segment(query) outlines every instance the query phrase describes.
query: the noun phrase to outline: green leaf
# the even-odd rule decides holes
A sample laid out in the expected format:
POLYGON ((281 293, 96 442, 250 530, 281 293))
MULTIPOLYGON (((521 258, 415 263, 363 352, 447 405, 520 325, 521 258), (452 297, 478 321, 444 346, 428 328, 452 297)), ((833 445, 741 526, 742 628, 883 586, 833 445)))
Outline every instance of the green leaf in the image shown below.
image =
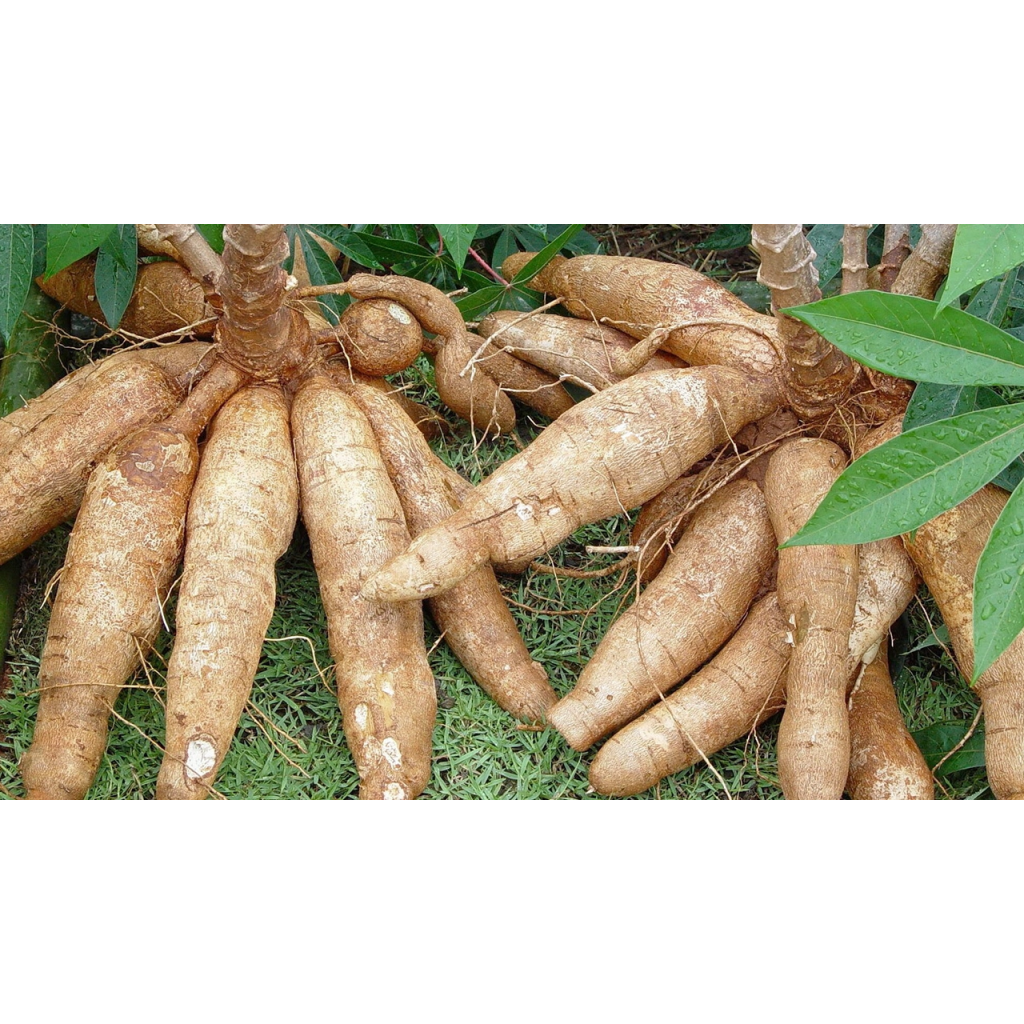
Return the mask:
POLYGON ((25 224, 0 224, 0 338, 5 342, 9 339, 27 298, 32 278, 34 247, 32 226, 25 224))
POLYGON ((55 225, 47 225, 47 260, 45 277, 49 277, 92 252, 100 246, 116 225, 93 225, 89 224, 55 225))
POLYGON ((97 258, 94 279, 96 297, 109 327, 116 330, 132 296, 137 276, 137 239, 134 225, 118 225, 100 247, 97 258))
POLYGON ((808 241, 816 253, 815 264, 819 274, 819 287, 824 289, 840 271, 843 257, 842 240, 844 224, 815 224, 807 234, 808 241))
POLYGON ((443 238, 449 253, 455 265, 457 274, 460 278, 465 262, 466 256, 474 238, 478 225, 448 225, 438 224, 434 225, 443 238))
POLYGON ((385 226, 386 230, 386 237, 397 239, 412 243, 419 243, 420 239, 415 225, 396 224, 385 226))
POLYGON ((951 642, 948 631, 948 627, 944 624, 940 624, 936 629, 930 630, 924 639, 902 652, 903 656, 936 646, 949 648, 951 642))
POLYGON ((966 308, 966 312, 999 327, 1008 309, 1016 274, 1009 272, 982 285, 972 298, 966 308))
MULTIPOLYGON (((963 413, 1009 404, 1002 395, 990 388, 974 386, 940 385, 923 383, 916 386, 904 417, 903 430, 907 431, 915 427, 963 413)), ((1007 491, 1013 491, 1024 478, 1024 455, 1019 455, 991 481, 1007 491)))
POLYGON ((224 248, 223 231, 225 225, 221 224, 197 224, 195 227, 215 252, 222 253, 224 248))
MULTIPOLYGON (((912 733, 913 737, 930 768, 934 769, 946 754, 957 746, 969 730, 970 723, 958 721, 936 723, 922 730, 912 733)), ((945 775, 971 768, 984 767, 984 728, 980 725, 960 749, 941 765, 938 771, 938 775, 945 775)))
POLYGON ((453 300, 466 321, 478 320, 497 309, 503 308, 501 304, 507 290, 505 286, 498 284, 494 284, 453 300))
POLYGON ((557 255, 567 242, 575 236, 582 228, 581 224, 571 225, 525 264, 523 268, 518 272, 510 283, 514 285, 523 283, 533 277, 557 255))
MULTIPOLYGON (((307 270, 312 285, 335 284, 341 282, 342 276, 328 254, 309 234, 304 228, 300 226, 299 235, 307 270)), ((341 312, 351 300, 348 296, 332 295, 318 296, 318 300, 328 320, 334 325, 339 322, 341 312)))
POLYGON ((807 324, 848 355, 873 368, 898 377, 943 384, 978 385, 1024 385, 1024 345, 1012 335, 957 309, 947 308, 936 314, 936 303, 919 298, 874 291, 862 291, 786 309, 785 313, 807 324))
POLYGON ((371 269, 384 269, 384 264, 379 261, 363 239, 363 234, 352 229, 339 225, 314 224, 301 226, 307 230, 322 237, 334 245, 348 258, 361 266, 371 269))
POLYGON ((765 286, 753 280, 739 278, 731 281, 722 281, 721 284, 757 312, 769 314, 771 297, 770 290, 765 286))
POLYGON ((786 545, 863 543, 912 531, 962 501, 989 482, 1024 449, 1024 402, 992 409, 978 410, 912 429, 860 456, 842 473, 803 528, 786 545))
POLYGON ((719 225, 715 231, 704 240, 696 244, 694 248, 701 250, 724 251, 744 247, 751 243, 751 225, 726 225, 719 225))
POLYGON ((491 257, 491 266, 500 272, 501 267, 508 255, 519 251, 511 228, 506 227, 501 232, 495 242, 491 257))
POLYGON ((942 309, 979 283, 987 281, 1024 262, 1024 225, 979 225, 963 224, 958 226, 943 295, 938 305, 942 309))
POLYGON ((973 621, 975 655, 972 684, 976 684, 979 676, 997 659, 1024 628, 1024 489, 1018 487, 1011 495, 995 524, 977 565, 974 582, 973 621))

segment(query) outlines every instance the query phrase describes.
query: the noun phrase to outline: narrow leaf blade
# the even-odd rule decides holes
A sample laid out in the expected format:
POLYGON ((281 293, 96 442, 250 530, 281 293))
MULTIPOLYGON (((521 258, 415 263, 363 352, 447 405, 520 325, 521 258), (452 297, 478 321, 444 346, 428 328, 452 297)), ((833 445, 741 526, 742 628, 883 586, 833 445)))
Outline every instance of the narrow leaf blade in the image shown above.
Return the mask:
POLYGON ((34 247, 32 226, 25 224, 0 224, 0 337, 5 343, 9 339, 27 298, 32 278, 34 247))
POLYGON ((49 277, 92 252, 100 246, 116 225, 70 224, 47 225, 47 259, 45 276, 49 277))
POLYGON ((963 224, 957 228, 951 260, 942 298, 938 305, 940 310, 976 285, 996 277, 1024 262, 1024 225, 980 225, 963 224))
POLYGON ((94 279, 96 297, 109 327, 116 330, 131 299, 137 277, 137 239, 134 225, 119 225, 108 237, 100 247, 97 257, 94 279))
POLYGON ((973 625, 975 654, 972 683, 997 659, 1024 628, 1024 489, 1018 487, 1011 495, 993 527, 990 537, 979 559, 974 580, 973 625))
MULTIPOLYGON (((335 284, 341 282, 342 278, 340 273, 328 253, 300 226, 299 235, 308 274, 312 285, 335 284)), ((349 301, 347 296, 331 295, 323 295, 318 300, 328 319, 333 324, 338 324, 342 310, 349 301), (343 297, 346 301, 342 302, 343 297)))
POLYGON ((921 426, 902 434, 857 458, 841 475, 804 526, 786 545, 863 543, 912 531, 960 502, 985 485, 1024 449, 1024 402, 992 409, 980 410, 921 426))
POLYGON ((1024 342, 982 320, 952 307, 935 314, 936 303, 924 299, 873 291, 861 291, 789 309, 784 312, 807 324, 838 348, 860 362, 894 376, 940 384, 975 385, 1024 385, 1024 342))
POLYGON ((571 225, 533 257, 514 277, 511 284, 523 284, 539 272, 582 228, 582 224, 571 225))
POLYGON ((463 269, 468 251, 476 232, 477 225, 446 225, 438 224, 434 225, 443 238, 451 258, 455 265, 457 274, 460 278, 463 269))

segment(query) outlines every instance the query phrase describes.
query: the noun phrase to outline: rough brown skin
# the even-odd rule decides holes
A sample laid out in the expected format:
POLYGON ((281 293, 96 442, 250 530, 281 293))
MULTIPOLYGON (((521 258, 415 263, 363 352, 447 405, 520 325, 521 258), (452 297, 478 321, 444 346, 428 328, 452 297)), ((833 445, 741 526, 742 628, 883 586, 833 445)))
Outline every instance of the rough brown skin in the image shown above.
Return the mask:
POLYGON ((40 665, 41 696, 32 745, 21 760, 21 771, 29 799, 81 799, 91 786, 105 749, 109 715, 118 694, 151 646, 160 625, 161 608, 180 560, 185 512, 198 461, 195 439, 162 427, 148 427, 121 442, 93 472, 72 533, 40 665))
POLYGON ((640 548, 637 560, 637 576, 644 586, 655 577, 664 565, 675 543, 684 532, 698 492, 714 486, 723 480, 730 468, 717 464, 679 478, 643 505, 631 529, 630 544, 640 548))
POLYGON ((549 710, 549 720, 575 750, 585 750, 599 739, 632 720, 712 656, 736 630, 774 557, 774 536, 761 490, 748 481, 737 481, 723 488, 700 508, 659 575, 610 628, 581 674, 576 687, 549 710))
POLYGON ((458 415, 472 424, 473 429, 485 435, 507 434, 515 428, 516 414, 510 398, 501 391, 497 382, 479 365, 470 366, 475 352, 465 334, 448 339, 435 356, 435 381, 438 395, 444 403, 458 415))
MULTIPOLYGON (((844 790, 850 755, 848 714, 845 702, 850 636, 857 596, 857 547, 813 545, 782 549, 779 553, 777 592, 780 607, 792 633, 793 652, 787 674, 787 703, 778 740, 779 779, 787 799, 840 799, 844 790)), ((765 495, 779 544, 784 543, 803 525, 845 467, 846 459, 839 447, 823 439, 801 438, 784 443, 772 456, 765 479, 765 495)))
MULTIPOLYGON (((557 255, 529 284, 533 287, 563 298, 563 304, 574 316, 607 324, 641 340, 660 327, 671 329, 659 346, 692 365, 725 365, 770 375, 779 372, 778 326, 774 318, 758 314, 725 288, 691 268, 632 257, 586 255, 568 259, 557 255)), ((512 254, 502 264, 502 274, 509 280, 535 253, 512 254)))
POLYGON ((632 377, 581 402, 546 428, 527 449, 508 461, 480 485, 448 521, 418 536, 407 552, 395 558, 371 580, 364 594, 386 600, 412 600, 443 593, 483 562, 506 563, 543 554, 582 525, 635 507, 659 492, 746 423, 764 416, 779 403, 779 393, 771 380, 718 366, 664 371, 632 377))
MULTIPOLYGON (((428 601, 428 606, 449 647, 480 687, 507 712, 529 721, 541 720, 557 698, 541 665, 534 661, 524 644, 490 566, 481 566, 448 592, 428 601)), ((467 490, 452 483, 453 474, 461 485, 465 483, 436 457, 409 419, 385 397, 358 384, 345 388, 370 421, 382 456, 403 508, 410 531, 413 537, 444 520, 458 508, 467 490)))
MULTIPOLYGON (((207 337, 213 333, 215 311, 207 304, 202 285, 194 279, 186 268, 175 262, 163 261, 140 266, 133 295, 118 327, 118 331, 148 338, 164 335, 195 324, 193 331, 197 336, 207 337)), ((95 259, 87 256, 50 277, 37 279, 38 285, 45 293, 74 311, 88 316, 101 323, 107 323, 95 295, 94 279, 95 259)))
MULTIPOLYGON (((595 390, 601 390, 623 379, 612 367, 613 355, 628 352, 636 342, 631 336, 611 327, 589 321, 548 314, 536 314, 526 317, 520 312, 504 310, 491 313, 478 324, 477 331, 481 336, 494 339, 494 344, 560 378, 572 379, 595 390)), ((657 353, 644 365, 643 371, 684 367, 682 359, 664 353, 657 353)))
POLYGON ((257 384, 240 390, 221 409, 211 427, 188 510, 186 551, 176 615, 176 637, 168 667, 165 753, 157 783, 157 799, 201 799, 208 796, 251 689, 276 596, 275 563, 288 547, 297 517, 297 485, 288 422, 288 403, 279 388, 257 384))
POLYGON ((589 782, 599 794, 627 797, 644 791, 668 776, 689 767, 741 737, 783 708, 785 673, 791 649, 786 642, 786 627, 774 594, 769 594, 752 607, 746 619, 719 654, 682 686, 607 740, 590 766, 589 782))
MULTIPOLYGON (((943 615, 961 670, 969 680, 973 667, 973 581, 978 560, 996 519, 1008 500, 1007 493, 990 484, 964 502, 918 529, 913 536, 904 536, 904 543, 943 615)), ((1024 799, 1024 634, 1020 635, 979 679, 975 688, 982 702, 985 725, 985 754, 987 775, 993 792, 998 799, 1024 799)))
POLYGON ((126 359, 103 367, 90 374, 78 389, 49 414, 32 424, 10 448, 0 454, 0 565, 74 513, 82 500, 88 477, 95 464, 122 438, 135 428, 167 417, 183 395, 176 382, 155 364, 141 359, 126 359))
POLYGON ((427 440, 431 440, 450 431, 451 427, 447 420, 433 409, 407 398, 400 387, 391 384, 382 378, 368 376, 353 372, 344 361, 327 363, 325 368, 340 385, 356 382, 389 396, 413 422, 427 440))
POLYGON ((98 371, 122 363, 142 360, 160 366, 183 390, 202 376, 210 364, 214 347, 206 343, 193 342, 153 348, 118 351, 95 362, 86 364, 63 378, 46 391, 0 420, 0 453, 5 452, 36 425, 52 415, 80 390, 91 376, 98 371))
POLYGON ((572 407, 575 402, 556 377, 490 344, 487 339, 469 333, 468 338, 474 350, 475 364, 483 369, 509 397, 535 410, 550 419, 554 419, 572 407))
POLYGON ((356 404, 325 376, 317 375, 302 384, 293 402, 292 421, 300 480, 302 514, 309 536, 327 618, 330 649, 335 659, 339 701, 345 732, 360 778, 361 799, 412 799, 422 792, 430 778, 432 731, 436 714, 436 691, 424 646, 421 604, 386 604, 366 599, 359 593, 366 578, 395 553, 407 546, 409 537, 401 507, 367 421, 356 404))
POLYGON ((851 745, 849 772, 846 789, 851 799, 886 800, 894 799, 923 800, 934 799, 934 784, 932 774, 923 756, 906 727, 889 674, 886 655, 883 650, 861 673, 848 701, 851 745))
POLYGON ((370 299, 349 305, 342 314, 339 328, 344 356, 355 371, 371 376, 380 377, 401 371, 411 365, 422 350, 423 334, 419 325, 408 310, 395 301, 386 299, 370 299))

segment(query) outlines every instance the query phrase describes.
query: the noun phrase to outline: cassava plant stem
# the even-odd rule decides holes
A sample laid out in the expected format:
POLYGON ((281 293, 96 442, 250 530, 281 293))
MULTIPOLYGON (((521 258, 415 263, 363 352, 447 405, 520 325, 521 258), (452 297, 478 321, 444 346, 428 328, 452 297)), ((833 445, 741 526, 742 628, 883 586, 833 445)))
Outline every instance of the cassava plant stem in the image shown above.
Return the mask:
POLYGON ((762 259, 756 280, 770 288, 773 309, 778 317, 786 364, 786 386, 791 406, 804 418, 813 419, 832 412, 837 404, 848 394, 858 372, 855 363, 810 328, 780 313, 789 307, 816 301, 821 298, 814 251, 805 237, 801 225, 752 225, 752 246, 762 259))

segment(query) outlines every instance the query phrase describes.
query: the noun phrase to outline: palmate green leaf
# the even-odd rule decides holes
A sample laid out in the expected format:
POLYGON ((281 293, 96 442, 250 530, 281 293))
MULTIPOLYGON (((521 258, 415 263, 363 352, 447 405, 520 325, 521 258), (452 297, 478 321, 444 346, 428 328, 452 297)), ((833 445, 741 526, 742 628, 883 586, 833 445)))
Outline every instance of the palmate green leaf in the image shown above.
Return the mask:
POLYGON ((137 242, 135 225, 117 225, 99 248, 94 278, 96 296, 109 328, 116 329, 130 301, 135 285, 137 273, 137 242))
MULTIPOLYGON (((912 733, 913 737, 930 768, 934 769, 939 762, 960 743, 970 727, 970 722, 952 721, 950 722, 938 722, 922 730, 912 733)), ((980 725, 959 750, 945 761, 938 771, 941 776, 971 768, 984 767, 984 728, 980 725)))
POLYGON ((958 226, 942 298, 938 304, 940 310, 976 285, 989 280, 1024 262, 1024 225, 978 225, 964 224, 958 226))
POLYGON ((384 269, 384 264, 379 261, 373 252, 363 240, 363 234, 355 230, 339 225, 333 225, 314 224, 301 226, 322 237, 333 244, 347 257, 361 266, 371 269, 384 269))
POLYGON ((438 224, 434 225, 444 240, 446 246, 450 256, 455 265, 457 276, 461 277, 462 270, 465 263, 466 256, 474 238, 478 225, 448 225, 438 224))
POLYGON ((990 537, 979 559, 974 579, 973 624, 975 654, 972 683, 996 660, 1024 628, 1024 488, 1019 487, 1014 490, 993 527, 990 537))
MULTIPOLYGON (((975 386, 942 385, 923 383, 916 386, 904 417, 903 430, 907 431, 921 425, 979 409, 993 408, 1009 404, 1005 398, 991 388, 975 386)), ((993 483, 1008 491, 1013 491, 1024 478, 1024 455, 1019 455, 993 479, 993 483)))
POLYGON ((32 277, 34 246, 33 226, 25 224, 0 224, 0 340, 6 343, 9 339, 27 298, 32 277))
POLYGON ((862 291, 786 309, 785 313, 807 324, 854 360, 894 376, 932 383, 966 385, 1024 385, 1024 342, 982 320, 952 307, 935 314, 936 303, 919 298, 874 291, 862 291))
POLYGON ((842 473, 803 528, 783 546, 810 544, 859 544, 912 531, 962 501, 989 482, 1024 449, 1024 402, 992 409, 978 410, 912 429, 860 456, 842 473))
POLYGON ((100 246, 116 225, 70 224, 47 225, 47 258, 45 276, 49 277, 92 252, 100 246))
POLYGON ((547 245, 522 267, 510 283, 514 285, 523 284, 542 270, 582 228, 583 224, 570 225, 570 226, 547 245))

